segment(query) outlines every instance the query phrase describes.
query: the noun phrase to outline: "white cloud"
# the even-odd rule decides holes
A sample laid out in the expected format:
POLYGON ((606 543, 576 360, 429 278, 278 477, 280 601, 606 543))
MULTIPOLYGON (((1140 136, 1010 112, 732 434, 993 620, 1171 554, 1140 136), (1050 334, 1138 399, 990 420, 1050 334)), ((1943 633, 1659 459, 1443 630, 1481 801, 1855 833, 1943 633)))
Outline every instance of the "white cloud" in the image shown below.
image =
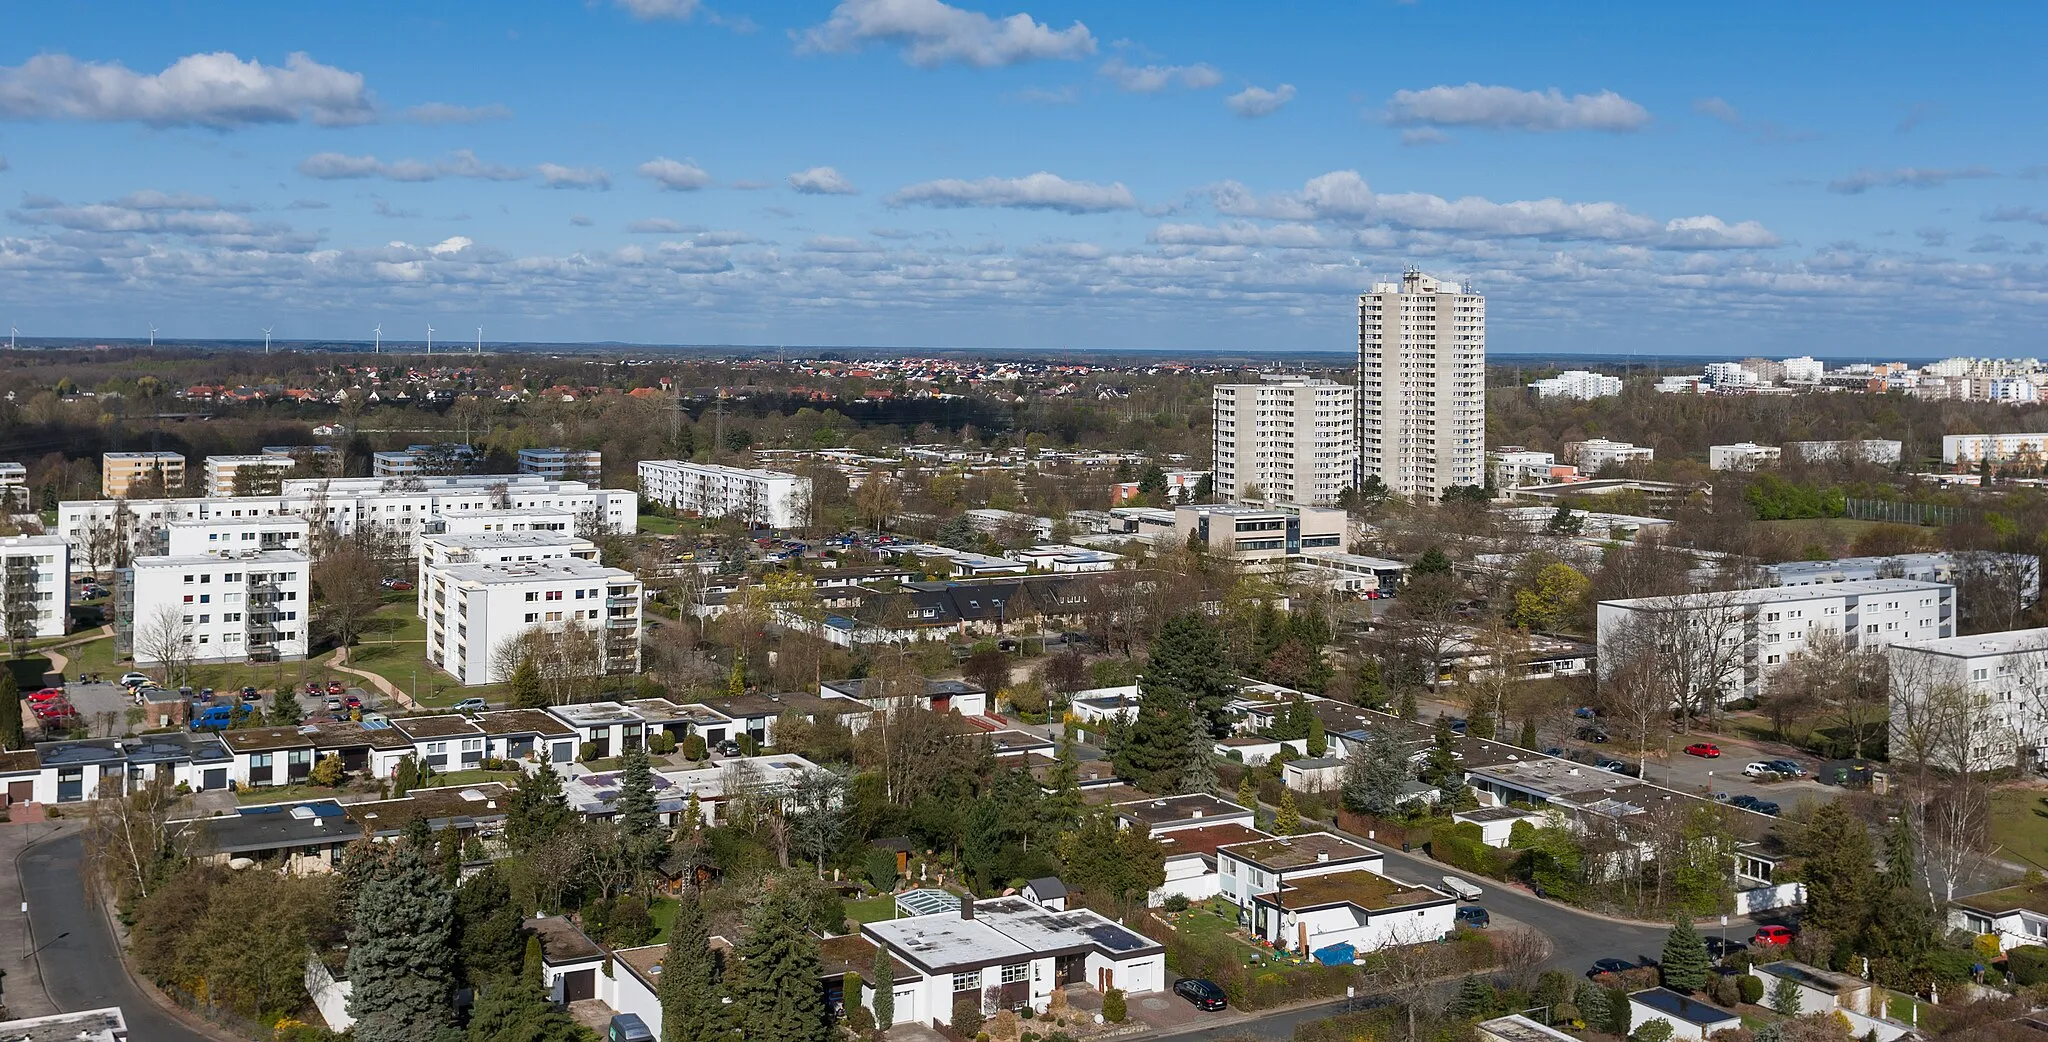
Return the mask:
POLYGON ((1296 96, 1296 88, 1290 84, 1283 83, 1271 90, 1249 85, 1245 90, 1225 98, 1225 104, 1240 116, 1247 118, 1259 118, 1273 113, 1290 102, 1296 96))
POLYGON ((1710 249, 1767 248, 1781 245, 1781 240, 1760 223, 1752 220, 1730 225, 1714 215, 1672 219, 1666 223, 1663 246, 1676 249, 1710 249))
POLYGON ((1100 67, 1099 74, 1111 79, 1121 91, 1137 93, 1156 93, 1176 84, 1191 89, 1204 89, 1218 85, 1224 80, 1221 72, 1208 64, 1131 66, 1119 56, 1111 58, 1100 67))
POLYGON ((1828 191, 1839 194, 1861 194, 1875 188, 1939 188, 1953 180, 1986 179, 1999 177, 1995 171, 1979 166, 1956 169, 1928 168, 1901 168, 1885 171, 1865 169, 1830 181, 1826 186, 1828 191))
POLYGON ((2021 222, 2048 225, 2048 213, 2028 207, 2020 206, 2000 206, 1985 214, 1983 220, 1991 222, 2021 222))
POLYGON ((802 194, 845 195, 858 194, 858 189, 833 167, 821 166, 790 174, 787 180, 792 189, 802 194))
POLYGON ((222 203, 210 197, 145 189, 106 203, 70 205, 56 199, 32 198, 7 216, 24 225, 57 228, 80 237, 79 242, 103 250, 130 236, 181 240, 201 248, 302 252, 316 246, 318 238, 275 222, 258 222, 245 214, 249 207, 222 203))
POLYGON ((696 226, 689 226, 668 218, 644 218, 629 222, 626 226, 626 232, 638 234, 685 234, 699 230, 696 226))
POLYGON ((1469 83, 1462 86, 1441 85, 1421 90, 1398 90, 1385 106, 1386 120, 1397 125, 1464 126, 1544 132, 1579 130, 1620 132, 1640 130, 1650 122, 1650 113, 1640 105, 1612 91, 1564 96, 1556 87, 1541 92, 1469 83))
POLYGON ((925 205, 942 208, 991 207, 1052 210, 1078 214, 1135 209, 1138 204, 1133 194, 1120 182, 1107 185, 1067 180, 1045 171, 1019 178, 1007 179, 990 177, 977 180, 943 179, 911 185, 893 194, 888 201, 891 205, 925 205))
POLYGON ((702 7, 700 0, 615 0, 616 4, 635 18, 643 20, 673 20, 682 21, 691 19, 702 7))
POLYGON ((436 102, 412 106, 401 115, 408 121, 424 125, 474 124, 489 121, 508 119, 514 114, 510 108, 501 104, 490 104, 472 107, 436 102))
POLYGON ((1693 110, 1697 113, 1707 116, 1730 126, 1740 127, 1743 118, 1735 107, 1720 97, 1707 97, 1696 100, 1693 105, 1693 110))
POLYGON ((226 52, 187 55, 157 74, 137 73, 117 63, 83 62, 64 54, 40 54, 17 66, 0 68, 0 118, 20 120, 73 120, 99 122, 138 122, 154 126, 200 126, 223 130, 253 124, 295 122, 305 119, 324 125, 350 125, 372 121, 376 107, 362 75, 319 63, 303 52, 290 53, 283 66, 270 66, 226 52))
POLYGON ((659 157, 639 165, 635 170, 639 175, 655 182, 662 190, 681 191, 697 190, 710 183, 712 179, 708 173, 691 161, 680 161, 665 157, 659 157))
POLYGON ((1246 221, 1236 221, 1217 226, 1207 226, 1195 224, 1163 224, 1153 229, 1148 238, 1154 244, 1182 246, 1242 246, 1298 249, 1334 246, 1333 240, 1322 231, 1309 224, 1289 223, 1262 226, 1246 221))
POLYGON ((551 163, 541 163, 535 169, 546 187, 560 189, 588 189, 607 190, 611 187, 608 173, 600 168, 574 168, 551 163))
POLYGON ((934 0, 842 0, 825 23, 792 35, 800 53, 848 53, 874 42, 898 45, 907 63, 927 69, 953 63, 985 68, 1012 65, 1035 60, 1075 60, 1095 53, 1097 43, 1088 28, 1078 21, 1058 31, 1022 12, 999 19, 934 0))
POLYGON ((811 238, 804 243, 804 249, 818 252, 839 253, 863 253, 880 252, 881 247, 853 238, 841 236, 818 235, 811 238))
POLYGON ((1413 147, 1444 143, 1451 140, 1450 136, 1432 127, 1417 127, 1402 130, 1398 140, 1404 146, 1413 147))
POLYGON ((569 220, 572 226, 581 227, 589 227, 594 226, 594 221, 590 216, 579 214, 575 214, 570 216, 569 220))
POLYGON ((484 162, 469 149, 460 149, 433 163, 407 158, 386 163, 373 155, 352 156, 333 151, 317 153, 300 162, 298 169, 302 175, 323 180, 363 179, 375 177, 395 181, 412 183, 433 181, 445 177, 498 181, 523 180, 529 175, 523 169, 484 162))

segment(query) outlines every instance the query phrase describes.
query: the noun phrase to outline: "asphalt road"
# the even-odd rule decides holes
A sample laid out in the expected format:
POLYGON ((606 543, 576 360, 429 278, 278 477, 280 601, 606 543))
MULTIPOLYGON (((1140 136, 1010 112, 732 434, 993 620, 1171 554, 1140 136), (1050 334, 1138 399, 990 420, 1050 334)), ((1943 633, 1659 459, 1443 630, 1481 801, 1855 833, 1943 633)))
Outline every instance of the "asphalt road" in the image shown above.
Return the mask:
POLYGON ((137 987, 121 965, 117 944, 105 915, 86 897, 81 884, 82 838, 74 833, 30 847, 20 859, 21 884, 35 943, 45 945, 36 956, 49 997, 60 1011, 71 1012, 115 1006, 122 1007, 132 1038, 154 1042, 215 1042, 208 1036, 197 1032, 167 1014, 137 987))

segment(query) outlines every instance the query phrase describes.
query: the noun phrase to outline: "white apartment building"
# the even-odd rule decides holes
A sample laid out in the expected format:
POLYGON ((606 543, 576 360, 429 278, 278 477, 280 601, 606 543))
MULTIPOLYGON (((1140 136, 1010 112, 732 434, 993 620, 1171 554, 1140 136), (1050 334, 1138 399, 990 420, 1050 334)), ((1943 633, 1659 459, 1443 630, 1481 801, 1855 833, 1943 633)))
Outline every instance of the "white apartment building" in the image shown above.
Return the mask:
POLYGON ((1757 372, 1738 362, 1716 362, 1707 364, 1703 370, 1703 380, 1717 389, 1761 386, 1766 383, 1757 372))
POLYGON ((1972 552, 1937 552, 1857 557, 1820 561, 1793 561, 1762 566, 1764 586, 1788 586, 1834 584, 1882 578, 1898 578, 1924 582, 1956 584, 1959 570, 1973 567, 2013 582, 2021 602, 2030 606, 2040 595, 2040 556, 1976 551, 1972 552))
POLYGON ((309 523, 301 517, 287 515, 255 518, 215 518, 191 521, 171 521, 164 526, 166 537, 160 552, 172 556, 228 556, 251 550, 282 550, 308 552, 309 523))
POLYGON ((1949 464, 1977 464, 1988 457, 1993 464, 2026 456, 2036 461, 2048 460, 2048 433, 2010 433, 2006 434, 1975 434, 1945 435, 1942 440, 1942 462, 1949 464))
POLYGON ((125 636, 139 666, 161 665, 172 645, 183 645, 186 660, 196 662, 301 660, 306 654, 311 607, 308 557, 300 552, 248 550, 229 555, 137 556, 128 575, 116 583, 116 593, 130 602, 116 607, 117 627, 132 626, 125 636))
POLYGON ((1759 696, 1770 674, 1808 646, 1820 630, 1832 630, 1851 651, 1876 651, 1897 643, 1945 638, 1954 635, 1955 589, 1949 584, 1898 579, 1877 579, 1823 585, 1793 586, 1606 601, 1597 604, 1598 663, 1603 680, 1620 665, 1632 626, 1647 626, 1661 644, 1699 649, 1685 667, 1719 685, 1727 700, 1759 696))
POLYGON ((493 653, 533 629, 578 626, 594 631, 600 651, 600 668, 609 675, 639 672, 642 583, 629 572, 573 558, 524 562, 448 564, 426 572, 427 659, 466 685, 482 685, 505 679, 493 674, 493 653))
POLYGON ((1726 445, 1710 446, 1710 469, 1719 471, 1726 470, 1750 471, 1778 463, 1782 454, 1782 448, 1744 442, 1726 445))
POLYGON ((1185 545, 1192 534, 1211 554, 1244 562, 1278 562, 1316 551, 1343 550, 1348 532, 1348 516, 1344 510, 1308 507, 1293 509, 1239 505, 1183 505, 1174 509, 1174 545, 1185 545))
POLYGON ((1654 450, 1648 447, 1603 439, 1591 439, 1566 446, 1567 454, 1583 474, 1594 476, 1610 463, 1648 463, 1654 459, 1654 450))
POLYGON ((21 535, 0 537, 0 635, 41 638, 65 635, 67 631, 70 584, 68 556, 70 546, 62 537, 53 535, 21 535))
POLYGON ((1254 499, 1300 505, 1333 504, 1354 479, 1356 389, 1333 381, 1288 374, 1266 374, 1259 383, 1218 384, 1212 390, 1214 483, 1219 493, 1235 501, 1254 499))
POLYGON ((1581 370, 1566 370, 1555 376, 1528 383, 1528 390, 1538 399, 1565 398, 1587 400, 1620 395, 1623 388, 1622 378, 1581 370))
POLYGON ((478 454, 474 446, 461 443, 412 444, 403 450, 377 452, 372 455, 372 476, 377 479, 459 475, 477 460, 478 454))
POLYGON ((428 521, 422 530, 422 534, 465 534, 538 532, 543 533, 572 533, 578 528, 578 515, 566 510, 546 508, 518 508, 437 515, 428 521))
POLYGON ((102 495, 110 499, 128 496, 136 483, 153 474, 161 474, 163 489, 174 492, 183 488, 185 480, 185 459, 181 454, 172 452, 109 452, 103 454, 102 471, 102 495))
POLYGON ((1556 459, 1553 453, 1526 449, 1519 446, 1503 446, 1500 450, 1488 454, 1491 478, 1495 489, 1510 489, 1533 485, 1550 484, 1558 480, 1556 459))
POLYGON ((265 475, 279 481, 295 467, 295 460, 288 456, 261 454, 257 455, 218 455, 205 457, 202 470, 204 494, 213 497, 234 496, 236 475, 244 470, 269 472, 265 475))
POLYGON ((1854 439, 1850 440, 1808 441, 1788 442, 1784 449, 1797 459, 1808 462, 1833 461, 1857 461, 1885 465, 1895 465, 1902 459, 1903 446, 1901 441, 1882 439, 1854 439))
POLYGON ((2038 765, 2048 754, 2048 690, 2040 685, 2048 675, 2048 629, 2037 628, 1952 637, 1890 646, 1890 755, 1901 762, 1925 755, 1942 769, 1982 771, 2038 765), (1943 701, 1960 695, 1962 702, 1943 701))
POLYGON ((0 462, 0 503, 18 510, 25 510, 30 506, 28 484, 26 466, 17 462, 0 462))
POLYGON ((1410 268, 1399 283, 1378 283, 1360 298, 1357 421, 1359 471, 1355 486, 1376 475, 1395 493, 1436 498, 1450 487, 1480 485, 1484 483, 1486 315, 1484 297, 1410 268))
POLYGON ((675 460, 645 460, 638 467, 642 497, 670 508, 701 516, 733 516, 747 522, 780 529, 799 525, 810 494, 810 479, 778 471, 737 468, 675 460))
POLYGON ((575 480, 596 481, 602 471, 602 453, 598 450, 580 450, 555 447, 520 449, 517 455, 517 466, 520 473, 537 475, 555 480, 575 480))
POLYGON ((2041 396, 2039 386, 2025 377, 1989 380, 1986 396, 1990 401, 2012 404, 2031 403, 2039 401, 2041 396))
POLYGON ((1802 356, 1781 360, 1784 372, 1783 380, 1789 384, 1818 384, 1825 374, 1825 367, 1823 363, 1809 356, 1802 356))
POLYGON ((598 561, 599 553, 595 543, 566 531, 548 532, 430 533, 419 535, 414 542, 414 553, 417 563, 416 593, 419 617, 428 618, 428 573, 430 569, 458 564, 489 563, 514 563, 572 558, 592 562, 598 561))

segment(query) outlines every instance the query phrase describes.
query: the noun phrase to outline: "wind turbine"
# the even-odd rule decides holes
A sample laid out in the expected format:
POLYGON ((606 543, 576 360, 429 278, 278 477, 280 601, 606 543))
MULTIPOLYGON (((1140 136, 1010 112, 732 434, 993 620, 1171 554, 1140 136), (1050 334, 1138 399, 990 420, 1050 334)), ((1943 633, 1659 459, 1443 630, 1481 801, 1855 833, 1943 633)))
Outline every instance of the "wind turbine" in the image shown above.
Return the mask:
POLYGON ((19 328, 10 323, 9 348, 10 352, 15 349, 15 341, 19 328))
POLYGON ((264 327, 263 331, 265 336, 265 347, 267 357, 271 352, 270 338, 271 340, 272 327, 264 327))
POLYGON ((381 322, 373 331, 374 338, 373 345, 373 354, 381 353, 381 322))
POLYGON ((154 345, 154 338, 158 328, 151 324, 149 327, 149 345, 152 349, 154 345))
POLYGON ((481 349, 483 330, 483 326, 477 326, 477 345, 474 353, 480 355, 481 349))
POLYGON ((427 327, 427 355, 431 358, 433 342, 431 337, 435 331, 430 323, 427 327))

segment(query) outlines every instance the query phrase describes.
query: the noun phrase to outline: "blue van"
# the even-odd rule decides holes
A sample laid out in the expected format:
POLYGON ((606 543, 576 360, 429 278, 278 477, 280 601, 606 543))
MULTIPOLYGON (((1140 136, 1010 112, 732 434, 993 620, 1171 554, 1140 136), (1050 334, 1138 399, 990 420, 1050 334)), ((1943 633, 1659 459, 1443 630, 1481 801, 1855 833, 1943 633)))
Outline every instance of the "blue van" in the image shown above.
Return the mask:
POLYGON ((230 728, 234 721, 237 707, 226 705, 211 705, 202 710, 191 720, 190 731, 223 731, 230 728))

